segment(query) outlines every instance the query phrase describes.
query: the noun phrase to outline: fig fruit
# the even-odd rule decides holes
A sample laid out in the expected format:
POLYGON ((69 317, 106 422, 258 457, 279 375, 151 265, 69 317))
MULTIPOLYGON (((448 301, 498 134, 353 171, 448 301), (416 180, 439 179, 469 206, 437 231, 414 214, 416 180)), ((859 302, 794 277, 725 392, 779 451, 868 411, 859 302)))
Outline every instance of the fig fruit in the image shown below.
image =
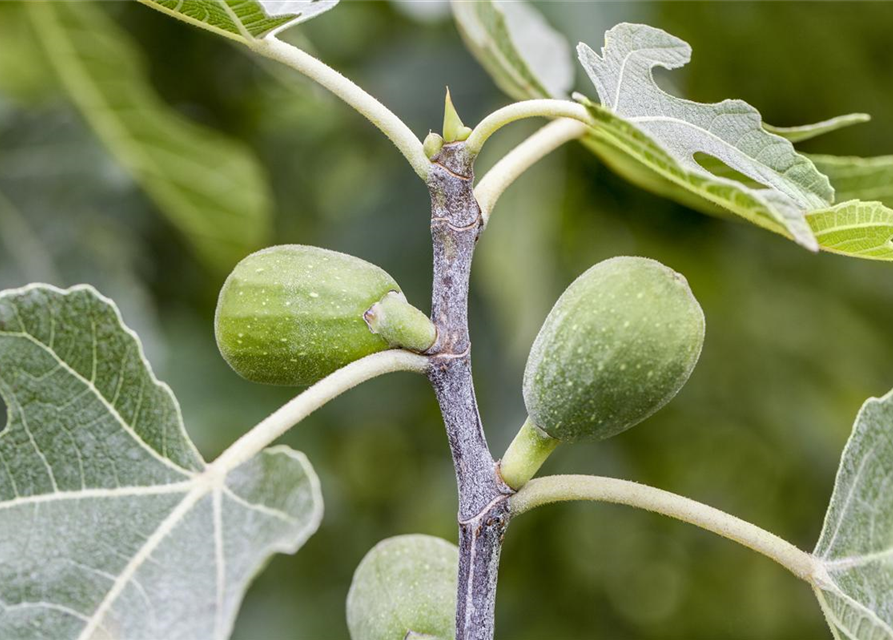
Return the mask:
POLYGON ((449 640, 455 637, 455 629, 458 551, 456 546, 439 538, 423 535, 402 535, 382 541, 365 556, 355 572, 347 600, 347 619, 351 640, 403 640, 407 638, 426 638, 441 640, 449 640))
POLYGON ((570 285, 551 310, 532 347, 524 373, 523 394, 529 416, 502 459, 500 470, 506 483, 517 490, 527 482, 559 443, 605 439, 626 430, 653 414, 675 396, 688 379, 700 355, 705 333, 705 318, 684 277, 652 259, 621 256, 595 265, 570 285))
POLYGON ((315 247, 283 244, 250 255, 238 264, 223 286, 219 297, 215 321, 215 333, 220 352, 234 370, 248 380, 277 385, 309 385, 348 363, 394 346, 423 352, 435 342, 436 334, 433 324, 423 313, 407 302, 395 280, 382 269, 356 257, 315 247))
POLYGON ((563 442, 606 439, 628 429, 654 413, 675 396, 688 379, 700 355, 705 333, 704 314, 683 276, 654 260, 636 257, 618 257, 596 264, 572 283, 553 307, 531 349, 524 375, 523 391, 526 407, 532 423, 549 436, 563 442))

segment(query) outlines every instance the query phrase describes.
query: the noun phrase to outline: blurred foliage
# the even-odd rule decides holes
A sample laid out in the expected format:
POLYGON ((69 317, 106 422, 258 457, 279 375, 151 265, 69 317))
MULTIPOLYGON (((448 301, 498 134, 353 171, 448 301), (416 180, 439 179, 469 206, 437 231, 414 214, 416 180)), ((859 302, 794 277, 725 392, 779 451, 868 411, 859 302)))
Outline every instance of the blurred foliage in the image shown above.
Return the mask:
MULTIPOLYGON (((707 315, 707 338, 701 363, 680 396, 646 423, 606 443, 560 448, 542 472, 598 473, 646 482, 721 507, 811 549, 818 536, 840 452, 861 401, 893 387, 893 273, 887 265, 811 253, 757 228, 697 214, 624 184, 581 147, 569 146, 536 167, 505 195, 479 245, 471 313, 478 394, 491 446, 502 452, 525 416, 519 388, 526 352, 553 301, 578 274, 599 260, 623 253, 653 257, 686 274, 707 315)), ((122 304, 126 321, 141 332, 160 377, 174 387, 201 451, 210 459, 295 391, 249 384, 228 369, 213 345, 212 317, 223 275, 204 267, 154 204, 100 145, 52 81, 30 34, 11 18, 21 7, 0 2, 0 285, 10 288, 34 280, 92 283, 122 304)), ((412 301, 424 308, 430 289, 427 191, 387 141, 352 110, 287 70, 252 59, 241 48, 133 3, 104 3, 103 9, 130 34, 146 57, 150 79, 163 100, 184 115, 249 147, 266 169, 275 200, 274 242, 313 244, 358 255, 393 273, 412 301)), ((518 520, 507 536, 498 604, 498 637, 510 639, 798 640, 829 637, 810 589, 767 560, 688 526, 620 507, 575 504, 543 508, 518 520)), ((321 410, 287 436, 286 442, 308 453, 322 479, 327 511, 321 530, 296 557, 277 556, 250 591, 234 637, 240 640, 345 639, 344 605, 351 575, 364 554, 383 537, 421 532, 455 540, 456 499, 451 463, 434 399, 424 379, 401 374, 368 383, 321 410)), ((644 21, 679 35, 694 46, 693 62, 672 79, 686 96, 704 101, 738 96, 757 106, 773 125, 800 124, 851 111, 871 112, 874 122, 833 134, 804 150, 877 156, 893 151, 893 50, 889 46, 893 3, 549 3, 540 7, 568 37, 600 47, 603 31, 621 20, 644 21)), ((409 11, 406 3, 350 2, 287 34, 382 99, 419 134, 438 127, 446 84, 464 120, 471 124, 506 101, 464 49, 455 28, 442 13, 409 11)), ((479 163, 479 174, 531 127, 520 123, 493 140, 479 163)))

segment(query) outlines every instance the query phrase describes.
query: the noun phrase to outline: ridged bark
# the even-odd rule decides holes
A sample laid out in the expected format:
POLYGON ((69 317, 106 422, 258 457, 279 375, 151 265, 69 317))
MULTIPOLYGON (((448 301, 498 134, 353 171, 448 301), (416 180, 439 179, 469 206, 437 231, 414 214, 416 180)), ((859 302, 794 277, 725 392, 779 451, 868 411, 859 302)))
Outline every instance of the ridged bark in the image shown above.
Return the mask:
POLYGON ((498 566, 504 531, 509 519, 507 498, 512 492, 501 480, 486 441, 476 401, 472 377, 468 313, 469 278, 475 246, 483 225, 480 208, 473 194, 473 157, 466 152, 464 142, 445 146, 433 160, 428 179, 432 205, 431 226, 434 256, 432 318, 438 330, 437 342, 430 350, 432 365, 429 375, 442 412, 456 473, 459 496, 459 540, 460 556, 457 609, 457 640, 492 640, 494 632, 494 614, 498 566))

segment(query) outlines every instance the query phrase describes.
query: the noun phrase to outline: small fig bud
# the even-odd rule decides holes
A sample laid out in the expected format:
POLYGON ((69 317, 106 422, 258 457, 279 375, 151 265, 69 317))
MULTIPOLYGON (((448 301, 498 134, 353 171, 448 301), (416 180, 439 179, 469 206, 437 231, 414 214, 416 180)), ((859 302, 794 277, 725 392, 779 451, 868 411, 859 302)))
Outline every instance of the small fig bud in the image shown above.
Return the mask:
POLYGON ((704 316, 684 277, 654 260, 632 257, 619 257, 599 263, 580 276, 561 296, 547 318, 531 350, 524 376, 523 393, 530 421, 546 435, 563 442, 605 439, 634 426, 664 406, 684 385, 698 360, 704 339, 705 323, 704 316))
POLYGON ((444 138, 438 134, 430 131, 429 133, 425 138, 423 144, 423 149, 426 156, 429 160, 433 159, 440 152, 444 144, 444 138))
POLYGON ((351 640, 403 640, 407 638, 430 638, 434 640, 449 640, 455 637, 458 550, 455 545, 438 538, 424 535, 404 535, 382 541, 365 556, 355 572, 347 600, 347 621, 351 640))
POLYGON ((394 346, 423 350, 433 345, 435 329, 429 319, 406 301, 394 279, 382 269, 356 257, 319 248, 299 245, 286 245, 269 248, 251 255, 238 264, 222 288, 217 305, 215 332, 220 352, 233 369, 248 380, 278 385, 309 385, 348 363, 394 346), (364 316, 384 298, 395 292, 387 301, 388 321, 379 323, 379 336, 370 329, 364 316), (401 343, 405 337, 414 344, 401 343), (430 342, 425 344, 425 336, 430 336, 430 342))

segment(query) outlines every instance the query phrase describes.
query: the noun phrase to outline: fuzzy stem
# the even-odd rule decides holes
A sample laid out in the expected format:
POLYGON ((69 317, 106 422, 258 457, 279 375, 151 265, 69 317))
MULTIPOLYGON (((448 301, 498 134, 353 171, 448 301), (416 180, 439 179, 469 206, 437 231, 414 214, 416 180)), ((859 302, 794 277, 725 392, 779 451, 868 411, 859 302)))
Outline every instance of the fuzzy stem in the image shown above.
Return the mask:
POLYGON ((393 348, 406 349, 417 352, 423 352, 432 347, 436 339, 436 327, 426 315, 408 302, 402 292, 390 291, 364 313, 363 318, 372 333, 380 336, 393 348))
POLYGON ((508 448, 500 464, 500 470, 502 478, 508 486, 517 490, 524 486, 536 473, 548 457, 560 443, 557 439, 551 438, 535 425, 528 417, 508 448))
POLYGON ((218 470, 230 470, 249 460, 299 422, 331 400, 359 384, 383 374, 400 371, 426 373, 430 363, 427 357, 401 350, 387 350, 366 357, 347 365, 319 381, 283 406, 241 437, 215 460, 210 466, 218 470))
POLYGON ((537 99, 513 103, 492 113, 479 123, 474 129, 466 142, 466 151, 473 156, 478 154, 486 141, 490 136, 504 126, 521 119, 535 117, 560 118, 570 118, 591 125, 593 121, 585 106, 568 100, 546 99, 537 99))
POLYGON ((421 142, 402 120, 376 99, 350 80, 324 63, 296 47, 271 36, 261 40, 249 41, 248 45, 254 52, 282 63, 298 71, 327 89, 364 116, 384 133, 396 146, 409 162, 415 171, 423 180, 427 178, 430 163, 423 150, 421 142))
POLYGON ((563 118, 547 124, 516 147, 497 162, 479 182, 474 192, 482 211, 485 226, 499 198, 511 184, 533 165, 545 156, 569 141, 582 137, 588 129, 587 125, 577 120, 563 118))
POLYGON ((578 500, 598 501, 627 505, 657 513, 689 523, 739 543, 774 560, 799 578, 812 584, 821 566, 812 556, 779 537, 741 519, 693 500, 666 491, 629 481, 603 477, 576 475, 559 475, 532 480, 510 499, 510 510, 513 517, 539 506, 555 502, 578 500))

